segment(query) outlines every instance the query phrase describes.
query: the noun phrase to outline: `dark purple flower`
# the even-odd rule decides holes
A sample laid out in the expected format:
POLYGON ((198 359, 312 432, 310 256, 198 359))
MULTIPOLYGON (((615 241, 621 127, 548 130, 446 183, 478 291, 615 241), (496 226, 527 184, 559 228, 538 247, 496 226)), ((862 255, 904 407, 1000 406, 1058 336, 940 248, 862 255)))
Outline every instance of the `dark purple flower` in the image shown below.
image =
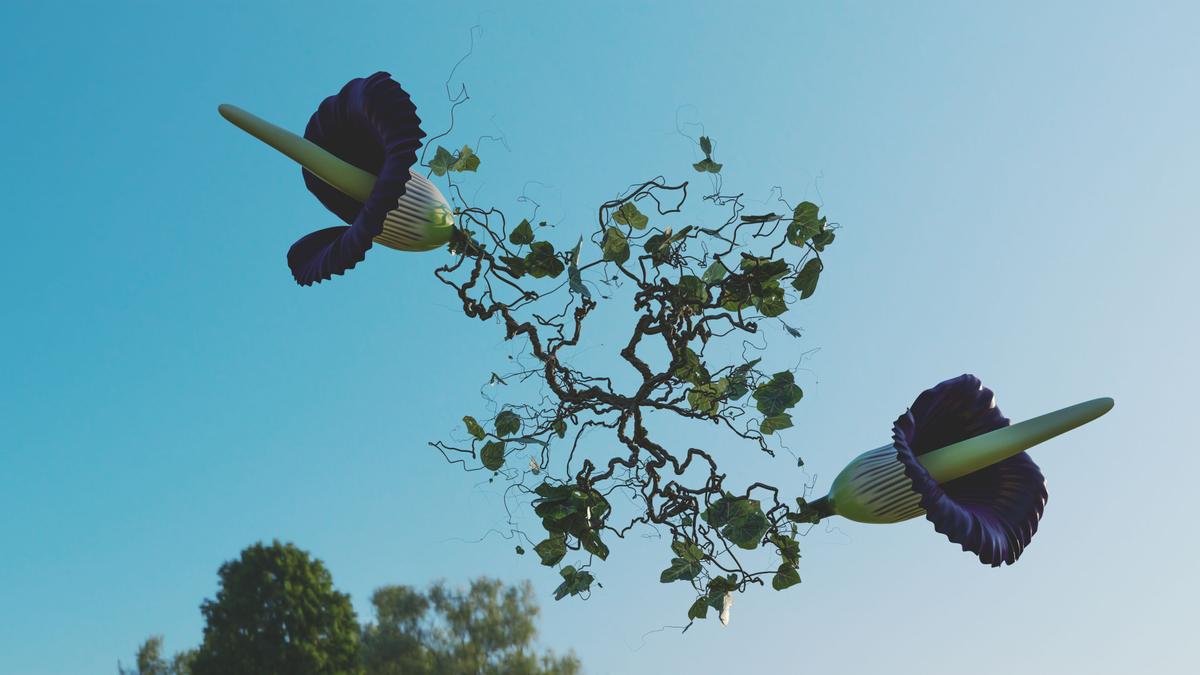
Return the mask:
POLYGON ((995 405, 992 391, 983 386, 977 377, 965 374, 924 391, 907 411, 896 420, 893 427, 893 438, 897 456, 920 499, 920 505, 937 531, 978 556, 981 562, 995 566, 1016 561, 1035 533, 1047 499, 1044 477, 1032 459, 1023 452, 962 477, 938 484, 916 458, 923 454, 1009 425, 1009 421, 995 405))
POLYGON ((324 100, 310 119, 304 137, 345 161, 379 177, 364 204, 339 191, 304 168, 303 175, 307 187, 328 209, 348 224, 316 231, 295 242, 287 254, 288 264, 297 282, 303 286, 322 281, 352 268, 364 258, 374 239, 383 232, 385 219, 405 193, 411 177, 410 169, 417 161, 416 153, 424 136, 416 109, 409 96, 386 72, 377 72, 369 77, 350 80, 339 93, 324 100))

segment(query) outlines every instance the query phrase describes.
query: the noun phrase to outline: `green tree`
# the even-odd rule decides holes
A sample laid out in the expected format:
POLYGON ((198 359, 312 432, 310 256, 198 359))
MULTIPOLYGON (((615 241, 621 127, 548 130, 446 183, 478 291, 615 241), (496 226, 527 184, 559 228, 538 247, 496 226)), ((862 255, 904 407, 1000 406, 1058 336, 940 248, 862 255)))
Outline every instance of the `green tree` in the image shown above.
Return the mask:
POLYGON ((195 650, 187 650, 175 654, 169 662, 161 655, 163 636, 151 636, 144 641, 137 651, 135 659, 136 669, 126 669, 118 662, 118 675, 190 675, 192 661, 195 657, 195 650))
POLYGON ((200 607, 206 621, 203 642, 197 652, 192 668, 193 675, 339 675, 358 673, 359 627, 348 596, 334 590, 330 574, 322 563, 294 545, 275 541, 269 546, 258 543, 242 551, 240 559, 227 562, 219 569, 220 587, 215 600, 206 600, 200 607))
POLYGON ((467 589, 448 588, 444 583, 433 584, 425 594, 409 586, 388 586, 376 590, 371 599, 376 615, 376 622, 365 626, 362 635, 362 663, 367 675, 439 675, 444 673, 484 675, 574 675, 580 672, 580 664, 573 654, 557 656, 551 652, 537 653, 531 644, 536 636, 535 622, 539 609, 529 582, 507 587, 498 580, 482 578, 473 581, 467 589))

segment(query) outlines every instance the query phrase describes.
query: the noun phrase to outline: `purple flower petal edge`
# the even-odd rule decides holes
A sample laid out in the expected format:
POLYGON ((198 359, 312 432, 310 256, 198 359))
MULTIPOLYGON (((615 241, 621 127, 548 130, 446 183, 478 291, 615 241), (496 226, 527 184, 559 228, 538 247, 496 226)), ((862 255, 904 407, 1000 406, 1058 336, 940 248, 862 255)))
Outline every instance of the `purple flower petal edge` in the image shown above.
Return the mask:
POLYGON ((979 557, 982 563, 998 567, 1003 563, 1012 564, 1017 560, 1036 532, 1047 498, 1044 478, 1037 464, 1024 452, 961 478, 938 485, 916 458, 927 452, 1009 425, 1009 421, 994 404, 993 392, 972 375, 965 374, 924 391, 907 411, 896 420, 893 427, 893 438, 898 457, 915 491, 921 495, 920 504, 937 531, 979 557))
POLYGON ((364 258, 375 237, 381 233, 385 216, 404 194, 424 133, 410 97, 386 72, 377 72, 369 77, 352 79, 335 95, 325 99, 309 120, 304 137, 347 162, 379 177, 367 201, 362 204, 343 194, 305 169, 303 175, 307 188, 332 212, 350 225, 319 230, 297 240, 288 251, 287 262, 297 283, 305 286, 325 280, 351 269, 364 258))

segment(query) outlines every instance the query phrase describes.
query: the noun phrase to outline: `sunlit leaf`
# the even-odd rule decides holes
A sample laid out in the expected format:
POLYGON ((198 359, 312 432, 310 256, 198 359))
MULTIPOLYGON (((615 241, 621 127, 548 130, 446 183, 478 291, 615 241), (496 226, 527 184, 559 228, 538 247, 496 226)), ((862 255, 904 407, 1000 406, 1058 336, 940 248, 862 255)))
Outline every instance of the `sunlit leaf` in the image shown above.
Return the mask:
POLYGON ((802 246, 821 231, 826 219, 819 217, 819 206, 807 201, 801 203, 795 207, 792 220, 789 225, 786 236, 790 244, 802 246))
POLYGON ((455 156, 443 147, 438 145, 434 158, 430 161, 429 166, 435 175, 440 176, 444 176, 451 168, 455 161, 455 156))
POLYGON ((556 564, 565 556, 566 550, 565 538, 562 534, 552 536, 534 546, 534 550, 539 556, 543 565, 548 566, 552 566, 556 564))
POLYGON ((767 417, 778 415, 783 413, 800 401, 803 395, 801 388, 794 383, 794 375, 789 371, 783 371, 773 375, 771 380, 759 386, 753 394, 757 409, 767 417))
POLYGON ((730 541, 741 548, 751 550, 757 547, 760 541, 770 527, 770 522, 762 511, 758 504, 757 500, 740 500, 754 505, 754 509, 747 509, 743 512, 735 513, 721 531, 724 536, 730 541))
POLYGON ((668 583, 681 580, 690 580, 696 577, 702 569, 699 563, 676 557, 672 559, 670 566, 662 571, 660 575, 660 583, 668 583))
POLYGON ((760 432, 765 435, 773 433, 780 430, 789 428, 793 426, 792 417, 785 412, 765 418, 760 425, 760 432))
POLYGON ((630 253, 627 240, 623 232, 616 228, 607 228, 602 244, 603 260, 622 264, 629 259, 630 253))
POLYGON ((624 202, 613 214, 613 220, 621 224, 627 225, 635 229, 644 229, 648 223, 648 217, 641 212, 633 202, 624 202))
POLYGON ((730 272, 720 260, 716 260, 704 271, 702 278, 704 282, 710 285, 717 283, 730 272))
POLYGON ((460 152, 458 157, 449 169, 458 172, 468 171, 475 172, 480 164, 480 159, 469 146, 464 145, 460 152))
POLYGON ((477 440, 485 439, 486 433, 482 426, 478 423, 476 419, 470 416, 464 416, 463 421, 466 426, 468 433, 477 440))
POLYGON ((725 377, 720 380, 693 387, 687 394, 687 399, 692 409, 706 415, 713 416, 717 414, 721 400, 728 386, 728 381, 725 377))
POLYGON ((806 299, 812 295, 817 285, 820 273, 823 269, 823 265, 818 258, 812 258, 801 268, 792 284, 795 289, 801 293, 801 299, 806 299))

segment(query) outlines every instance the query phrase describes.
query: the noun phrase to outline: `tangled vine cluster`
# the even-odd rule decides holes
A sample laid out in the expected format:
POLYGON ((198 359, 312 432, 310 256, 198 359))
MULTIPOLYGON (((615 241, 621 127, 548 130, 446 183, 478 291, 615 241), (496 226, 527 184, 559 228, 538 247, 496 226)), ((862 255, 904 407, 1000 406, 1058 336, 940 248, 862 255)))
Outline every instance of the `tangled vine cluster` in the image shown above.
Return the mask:
POLYGON ((558 568, 562 579, 555 598, 589 594, 593 584, 592 563, 609 557, 611 543, 644 526, 671 538, 661 582, 689 582, 698 594, 687 612, 689 619, 706 618, 711 607, 725 622, 733 594, 767 581, 779 591, 799 583, 799 528, 820 518, 802 497, 790 502, 770 483, 730 486, 711 451, 697 447, 678 447, 651 432, 648 416, 666 414, 703 424, 716 424, 773 457, 771 434, 792 426, 790 411, 804 395, 790 371, 763 372, 760 358, 720 364, 705 356, 711 344, 756 334, 764 319, 778 317, 814 293, 823 267, 821 255, 834 240, 836 227, 809 201, 781 213, 747 214, 740 194, 722 194, 721 164, 714 161, 710 138, 699 138, 704 158, 692 168, 710 179, 714 190, 701 199, 722 214, 712 226, 692 224, 674 228, 666 223, 681 218, 690 183, 672 184, 659 175, 598 206, 596 229, 569 249, 560 249, 526 218, 512 227, 500 210, 467 205, 453 179, 455 172, 477 171, 481 160, 469 146, 455 153, 440 147, 427 168, 447 180, 459 203, 451 246, 452 261, 436 270, 437 278, 455 291, 465 316, 501 325, 505 340, 522 341, 523 367, 491 381, 535 381, 542 392, 536 401, 504 405, 489 417, 463 416, 467 437, 430 443, 449 460, 470 470, 490 472, 533 507, 544 533, 517 531, 546 566, 560 566, 569 555, 580 560, 558 568), (586 344, 588 321, 602 300, 632 298, 631 328, 619 354, 628 374, 587 372, 572 365, 571 353, 586 344), (762 571, 753 568, 743 552, 772 547, 779 558, 762 571), (579 443, 588 431, 601 431, 589 435, 585 454, 579 443), (614 285, 627 292, 604 295, 614 285))

